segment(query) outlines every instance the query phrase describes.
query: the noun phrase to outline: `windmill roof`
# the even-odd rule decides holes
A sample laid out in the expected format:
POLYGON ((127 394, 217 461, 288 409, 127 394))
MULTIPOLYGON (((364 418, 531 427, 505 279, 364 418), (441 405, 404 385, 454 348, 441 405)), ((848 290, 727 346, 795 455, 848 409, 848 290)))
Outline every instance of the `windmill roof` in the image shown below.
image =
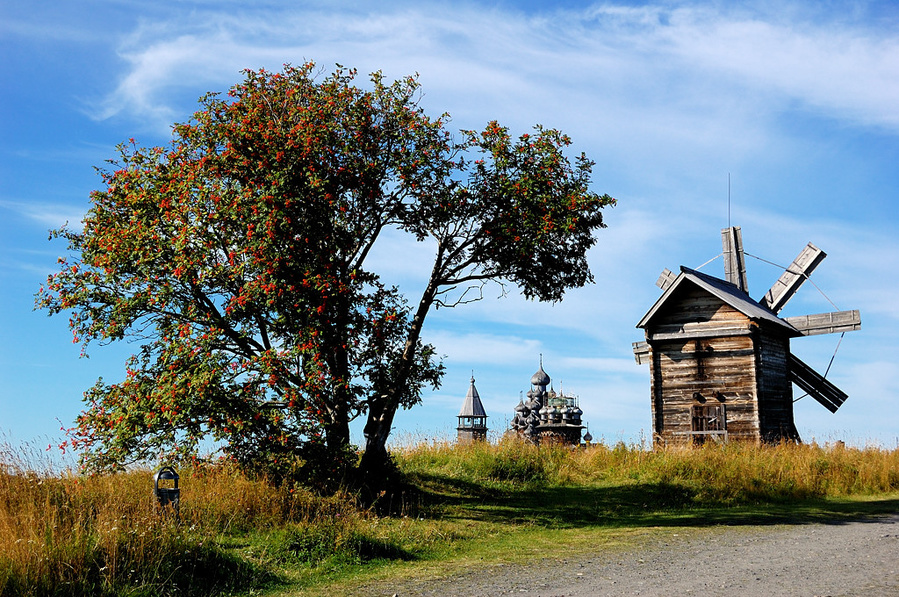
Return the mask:
POLYGON ((485 417, 487 416, 475 385, 475 380, 472 376, 470 386, 461 410, 458 416, 461 417, 468 417, 472 416, 479 417, 485 417))
POLYGON ((768 322, 784 329, 794 336, 802 335, 799 331, 787 322, 777 316, 774 312, 757 302, 735 285, 721 279, 681 266, 681 272, 675 280, 640 321, 636 327, 645 328, 662 307, 678 290, 683 284, 692 284, 708 292, 753 320, 768 322))

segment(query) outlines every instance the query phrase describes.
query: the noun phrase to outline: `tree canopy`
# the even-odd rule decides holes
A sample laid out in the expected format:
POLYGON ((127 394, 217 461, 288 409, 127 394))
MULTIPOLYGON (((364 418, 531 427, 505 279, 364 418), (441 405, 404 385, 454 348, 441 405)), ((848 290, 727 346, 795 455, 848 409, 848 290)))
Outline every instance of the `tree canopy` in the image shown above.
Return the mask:
POLYGON ((212 438, 226 455, 247 466, 273 468, 301 465, 310 473, 338 479, 350 447, 349 422, 366 416, 363 471, 372 474, 386 462, 386 443, 397 409, 417 404, 425 387, 438 388, 443 367, 433 347, 421 342, 421 328, 432 306, 458 303, 460 290, 494 281, 515 284, 529 299, 560 301, 565 291, 593 280, 585 257, 603 223, 602 209, 615 199, 589 191, 592 162, 581 154, 571 162, 563 153, 571 140, 560 132, 540 127, 516 138, 494 121, 480 131, 449 132, 446 115, 431 119, 418 104, 419 87, 415 76, 389 83, 375 72, 365 89, 355 85, 356 72, 340 68, 324 77, 312 63, 278 72, 252 71, 224 97, 209 93, 189 123, 176 125, 168 147, 141 148, 132 140, 101 174, 104 188, 95 191, 81 231, 64 228, 51 234, 68 240, 69 255, 38 293, 35 304, 53 314, 67 311, 76 343, 138 340, 139 348, 127 363, 123 382, 97 384, 85 393, 86 407, 70 431, 69 444, 81 450, 85 466, 111 469, 138 460, 195 457, 204 438, 212 438), (404 231, 436 248, 430 277, 415 309, 367 267, 367 256, 386 230, 404 231))

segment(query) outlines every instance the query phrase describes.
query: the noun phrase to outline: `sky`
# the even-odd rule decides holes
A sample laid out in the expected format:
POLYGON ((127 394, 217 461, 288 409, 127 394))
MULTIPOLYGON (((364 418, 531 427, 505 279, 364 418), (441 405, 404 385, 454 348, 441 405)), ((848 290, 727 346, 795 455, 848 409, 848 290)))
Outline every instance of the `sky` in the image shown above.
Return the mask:
MULTIPOLYGON (((94 169, 115 156, 115 145, 133 137, 143 147, 168 143, 173 122, 187 122, 204 92, 223 92, 240 81, 242 68, 274 70, 312 60, 328 71, 337 63, 394 79, 418 72, 423 91, 421 104, 433 117, 447 111, 452 129, 480 128, 494 118, 518 135, 538 124, 560 129, 573 138, 572 154, 584 152, 595 161, 593 190, 618 198, 588 258, 597 283, 569 292, 560 304, 538 303, 491 287, 479 303, 431 312, 423 334, 445 357, 446 373, 440 390, 424 392, 422 404, 396 416, 393 444, 453 437, 459 410, 473 374, 495 437, 506 427, 541 358, 556 390, 578 396, 592 436, 607 443, 643 441, 651 435, 649 370, 634 361, 631 344, 644 338, 636 324, 661 295, 654 283, 662 269, 684 265, 723 278, 720 229, 740 225, 747 258, 749 294, 758 300, 810 240, 829 255, 780 315, 786 316, 859 308, 863 329, 847 334, 797 338, 791 351, 850 395, 835 415, 808 397, 795 402, 795 419, 803 440, 894 447, 899 443, 899 239, 899 6, 891 2, 517 2, 357 1, 287 2, 83 0, 79 3, 37 0, 0 6, 0 439, 42 445, 59 441, 82 407, 82 393, 101 377, 109 383, 123 378, 125 360, 137 345, 91 346, 83 359, 68 329, 67 318, 33 310, 35 293, 67 249, 61 241, 48 241, 48 230, 68 222, 75 227, 90 206, 89 193, 102 184, 94 169)), ((428 270, 433 247, 391 234, 371 257, 372 268, 402 289, 414 305, 428 270)), ((361 442, 361 425, 355 424, 354 441, 361 442)))

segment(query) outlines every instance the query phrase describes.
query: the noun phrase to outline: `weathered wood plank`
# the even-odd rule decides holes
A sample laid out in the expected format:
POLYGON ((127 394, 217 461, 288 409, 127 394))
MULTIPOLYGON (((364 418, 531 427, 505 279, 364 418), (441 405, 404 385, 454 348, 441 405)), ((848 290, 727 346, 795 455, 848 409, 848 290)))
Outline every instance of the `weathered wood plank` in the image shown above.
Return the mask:
POLYGON ((859 330, 861 326, 860 312, 856 310, 841 311, 783 318, 805 336, 853 331, 859 330))
POLYGON ((665 268, 657 280, 656 284, 661 290, 665 291, 673 284, 677 277, 670 269, 665 268))
POLYGON ((725 278, 729 283, 733 284, 743 291, 748 293, 748 287, 746 275, 745 257, 743 249, 741 227, 732 227, 721 230, 725 273, 725 278))
POLYGON ((639 365, 647 364, 651 362, 650 346, 647 342, 644 341, 640 342, 636 342, 632 343, 632 347, 636 362, 639 365))
POLYGON ((848 397, 846 394, 794 355, 790 354, 790 380, 834 414, 837 410, 848 397))
POLYGON ((788 365, 789 341, 782 336, 762 332, 758 339, 758 398, 759 426, 761 438, 767 438, 772 440, 798 437, 794 432, 792 394, 792 385, 788 377, 788 365))
POLYGON ((826 253, 811 243, 807 245, 766 294, 760 302, 775 313, 780 311, 812 272, 821 262, 826 257, 826 253))
POLYGON ((747 320, 746 316, 718 298, 698 288, 690 287, 678 292, 676 299, 671 300, 671 304, 656 315, 655 323, 659 325, 728 320, 747 320))
POLYGON ((714 351, 738 350, 754 347, 749 333, 728 335, 706 338, 693 338, 676 336, 672 338, 658 341, 651 340, 650 345, 658 352, 670 353, 683 352, 695 353, 697 340, 699 341, 704 349, 710 348, 714 351))
POLYGON ((700 324, 683 324, 679 325, 660 326, 652 331, 648 339, 653 342, 660 341, 699 339, 711 338, 725 336, 738 336, 749 335, 752 331, 750 327, 746 325, 736 325, 704 326, 700 324))

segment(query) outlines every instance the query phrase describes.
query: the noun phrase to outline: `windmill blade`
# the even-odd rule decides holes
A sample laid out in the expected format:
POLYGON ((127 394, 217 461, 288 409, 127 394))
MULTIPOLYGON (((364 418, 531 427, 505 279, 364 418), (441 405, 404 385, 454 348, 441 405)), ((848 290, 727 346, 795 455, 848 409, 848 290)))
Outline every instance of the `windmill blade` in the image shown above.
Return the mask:
POLYGON ((642 365, 650 362, 650 348, 648 342, 635 342, 631 344, 637 365, 642 365))
POLYGON ((661 290, 665 291, 673 284, 676 279, 677 275, 670 270, 666 268, 661 272, 659 277, 656 282, 656 284, 661 290))
POLYGON ((848 397, 845 393, 819 374, 793 354, 789 354, 789 368, 790 380, 834 414, 848 397))
POLYGON ((743 291, 748 293, 748 286, 746 276, 745 258, 743 249, 741 227, 731 227, 722 230, 722 245, 725 270, 725 278, 729 283, 733 284, 743 291))
POLYGON ((826 253, 811 243, 808 244, 766 294, 760 303, 777 313, 781 310, 806 279, 821 262, 826 257, 826 253))
POLYGON ((839 333, 859 330, 861 326, 860 314, 858 310, 842 311, 784 318, 786 322, 793 326, 805 336, 833 333, 839 333))

